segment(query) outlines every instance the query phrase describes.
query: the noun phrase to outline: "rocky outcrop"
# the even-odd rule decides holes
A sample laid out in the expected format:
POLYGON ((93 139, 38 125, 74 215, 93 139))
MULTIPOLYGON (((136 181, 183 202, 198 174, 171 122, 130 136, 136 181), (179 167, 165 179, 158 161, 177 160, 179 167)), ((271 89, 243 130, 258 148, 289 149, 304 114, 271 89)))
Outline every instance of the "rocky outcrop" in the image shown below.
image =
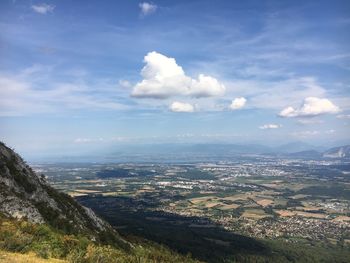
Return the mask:
POLYGON ((94 239, 108 236, 119 241, 123 242, 116 231, 107 223, 97 216, 92 210, 82 206, 69 196, 54 189, 46 182, 44 176, 38 176, 25 162, 22 158, 11 149, 7 147, 4 143, 0 142, 0 212, 6 216, 19 219, 25 219, 30 222, 35 223, 47 223, 53 227, 65 231, 63 232, 78 234, 78 233, 90 235, 94 239))

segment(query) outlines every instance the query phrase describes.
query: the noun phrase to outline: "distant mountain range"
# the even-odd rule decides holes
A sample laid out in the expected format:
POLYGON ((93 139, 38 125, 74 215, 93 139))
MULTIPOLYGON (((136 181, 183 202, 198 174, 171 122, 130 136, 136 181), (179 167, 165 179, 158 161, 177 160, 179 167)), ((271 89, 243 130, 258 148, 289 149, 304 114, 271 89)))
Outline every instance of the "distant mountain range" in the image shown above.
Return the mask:
POLYGON ((316 151, 324 150, 324 148, 311 145, 306 143, 300 142, 294 142, 275 147, 258 144, 229 144, 217 143, 185 144, 177 143, 179 144, 151 144, 129 145, 126 147, 121 147, 119 151, 114 152, 118 154, 129 153, 137 153, 144 154, 148 153, 152 154, 167 153, 193 153, 200 154, 198 153, 229 154, 245 154, 243 153, 251 154, 274 153, 289 153, 302 151, 309 150, 318 150, 316 151))
POLYGON ((308 150, 290 153, 286 155, 290 157, 312 159, 323 158, 328 159, 326 158, 339 159, 349 159, 350 157, 350 145, 348 145, 344 146, 334 147, 325 151, 308 150))
POLYGON ((176 155, 185 154, 199 157, 205 155, 209 156, 213 155, 217 156, 247 154, 261 154, 285 156, 305 158, 350 158, 350 146, 348 145, 336 147, 329 149, 322 147, 315 146, 301 142, 294 142, 275 147, 256 144, 164 144, 144 145, 132 146, 127 149, 121 149, 120 151, 112 153, 112 155, 117 154, 141 154, 148 155, 146 154, 154 155, 171 154, 176 155))
POLYGON ((253 143, 249 144, 245 143, 239 144, 208 143, 194 144, 187 143, 149 144, 140 144, 110 145, 103 149, 102 147, 98 150, 87 151, 83 153, 41 155, 37 156, 33 155, 25 157, 32 162, 129 162, 180 162, 205 161, 216 160, 246 155, 266 155, 296 158, 340 158, 344 159, 349 158, 349 146, 345 145, 328 149, 327 147, 316 146, 303 142, 298 141, 276 146, 269 146, 253 143))
POLYGON ((335 147, 328 150, 324 152, 322 156, 326 158, 349 158, 350 156, 350 145, 346 145, 346 146, 335 147))

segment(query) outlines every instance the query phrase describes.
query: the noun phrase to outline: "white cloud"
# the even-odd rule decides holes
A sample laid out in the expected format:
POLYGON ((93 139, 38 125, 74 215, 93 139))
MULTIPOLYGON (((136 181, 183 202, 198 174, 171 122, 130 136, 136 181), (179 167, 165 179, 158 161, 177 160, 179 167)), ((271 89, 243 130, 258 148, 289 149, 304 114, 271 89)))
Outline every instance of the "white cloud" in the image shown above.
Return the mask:
POLYGON ((304 125, 312 125, 324 123, 324 121, 323 120, 313 119, 299 119, 298 118, 297 123, 304 125))
POLYGON ((89 143, 98 142, 102 142, 105 140, 102 138, 95 138, 97 139, 89 138, 76 138, 74 141, 74 143, 89 143))
POLYGON ((54 12, 52 11, 56 8, 55 7, 54 5, 51 5, 44 3, 43 4, 33 5, 30 7, 36 12, 42 14, 46 14, 50 12, 54 12))
POLYGON ((243 97, 238 97, 240 98, 236 98, 233 100, 232 101, 229 107, 231 110, 235 110, 243 108, 245 105, 247 100, 243 97))
POLYGON ((144 79, 135 85, 131 95, 134 97, 163 99, 175 96, 188 96, 197 98, 217 96, 223 95, 225 91, 225 86, 216 79, 210 76, 207 76, 203 74, 199 74, 198 79, 193 79, 187 76, 180 65, 177 64, 175 59, 163 55, 154 51, 147 54, 144 59, 145 65, 142 70, 141 73, 144 79))
POLYGON ((119 80, 118 84, 122 87, 126 88, 130 88, 132 86, 130 82, 128 80, 124 80, 123 79, 119 80))
POLYGON ((327 134, 332 134, 336 132, 334 129, 331 129, 324 132, 327 134))
POLYGON ((284 117, 295 117, 297 116, 297 112, 296 111, 293 107, 289 106, 289 107, 283 109, 279 114, 279 116, 284 117))
POLYGON ((194 112, 194 106, 188 103, 186 103, 175 101, 170 105, 169 109, 174 112, 194 112))
POLYGON ((92 110, 102 109, 117 110, 128 109, 127 105, 119 103, 113 99, 114 89, 115 83, 98 83, 86 85, 82 79, 78 79, 72 83, 67 83, 57 82, 51 79, 50 74, 44 67, 35 66, 26 69, 17 74, 13 75, 4 74, 0 72, 0 116, 19 116, 40 113, 44 113, 61 112, 67 110, 87 109, 92 110), (107 94, 101 94, 97 92, 104 88, 107 94))
POLYGON ((296 77, 294 76, 289 78, 280 80, 270 80, 262 79, 264 80, 246 79, 245 80, 239 79, 234 79, 225 82, 227 89, 226 96, 235 96, 237 93, 244 97, 249 97, 249 105, 256 108, 280 109, 285 107, 287 105, 296 105, 300 102, 300 98, 315 97, 327 97, 327 92, 325 88, 318 84, 317 79, 313 77, 296 77))
POLYGON ((302 131, 290 133, 292 134, 290 135, 301 138, 312 137, 320 134, 320 131, 312 130, 314 131, 302 131))
POLYGON ((282 127, 282 125, 278 124, 265 124, 261 126, 260 125, 259 129, 277 129, 282 127))
POLYGON ((332 129, 328 130, 322 131, 317 130, 313 130, 299 131, 291 133, 291 135, 295 137, 304 138, 317 136, 321 137, 322 135, 323 137, 326 136, 326 137, 335 133, 336 133, 336 130, 332 129))
POLYGON ((340 111, 340 109, 329 100, 324 98, 311 97, 307 97, 299 108, 296 109, 290 106, 283 109, 279 114, 279 116, 284 117, 307 117, 330 113, 336 113, 340 111))
POLYGON ((157 5, 151 3, 145 2, 141 2, 143 3, 139 3, 139 6, 141 10, 141 14, 144 16, 149 15, 155 12, 156 12, 157 8, 157 5))

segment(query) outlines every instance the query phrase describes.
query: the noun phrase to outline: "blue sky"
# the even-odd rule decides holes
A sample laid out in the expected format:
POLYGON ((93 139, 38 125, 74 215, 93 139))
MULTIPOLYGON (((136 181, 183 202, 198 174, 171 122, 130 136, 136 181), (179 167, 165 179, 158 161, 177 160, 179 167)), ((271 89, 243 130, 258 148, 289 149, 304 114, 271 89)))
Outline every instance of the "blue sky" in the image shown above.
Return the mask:
POLYGON ((38 152, 44 153, 91 150, 98 146, 143 143, 179 142, 184 143, 251 143, 278 144, 300 140, 319 145, 327 145, 349 142, 350 106, 350 1, 152 1, 33 1, 0 1, 0 139, 24 153, 38 152))

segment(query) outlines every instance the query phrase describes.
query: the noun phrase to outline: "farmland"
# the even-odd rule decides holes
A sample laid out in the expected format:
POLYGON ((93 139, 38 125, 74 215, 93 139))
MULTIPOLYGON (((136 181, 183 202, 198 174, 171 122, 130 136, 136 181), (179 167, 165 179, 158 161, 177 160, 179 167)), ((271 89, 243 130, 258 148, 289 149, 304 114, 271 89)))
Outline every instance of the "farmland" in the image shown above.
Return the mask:
POLYGON ((90 207, 106 219, 122 233, 142 236, 167 245, 181 252, 201 255, 204 251, 191 250, 195 245, 190 242, 198 242, 197 237, 187 244, 176 242, 176 235, 183 236, 199 235, 203 244, 208 242, 217 247, 218 253, 224 254, 243 236, 264 242, 256 245, 263 250, 265 242, 279 242, 309 247, 326 247, 330 249, 345 249, 349 252, 350 238, 350 190, 349 163, 266 158, 252 160, 243 160, 228 162, 165 164, 150 163, 88 164, 42 164, 34 166, 37 171, 45 174, 50 182, 57 188, 75 197, 83 204, 90 207), (168 239, 166 233, 174 231, 174 239, 168 239))

